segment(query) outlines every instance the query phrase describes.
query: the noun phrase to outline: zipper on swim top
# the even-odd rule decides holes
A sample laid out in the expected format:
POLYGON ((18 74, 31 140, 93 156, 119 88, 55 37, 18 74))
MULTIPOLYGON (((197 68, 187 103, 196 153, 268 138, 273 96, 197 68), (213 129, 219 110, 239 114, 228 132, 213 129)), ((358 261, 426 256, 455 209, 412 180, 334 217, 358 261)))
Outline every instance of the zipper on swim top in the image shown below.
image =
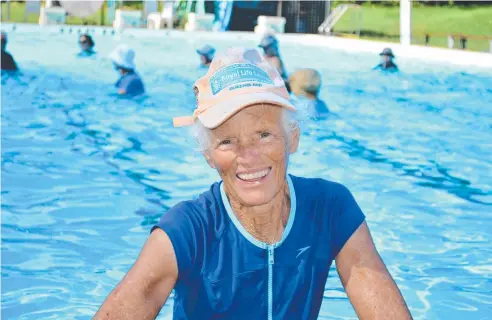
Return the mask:
POLYGON ((268 253, 268 320, 273 320, 273 275, 274 255, 274 248, 276 248, 272 245, 268 245, 267 249, 268 253))
POLYGON ((268 263, 269 265, 273 265, 274 263, 274 246, 269 246, 268 249, 268 263))

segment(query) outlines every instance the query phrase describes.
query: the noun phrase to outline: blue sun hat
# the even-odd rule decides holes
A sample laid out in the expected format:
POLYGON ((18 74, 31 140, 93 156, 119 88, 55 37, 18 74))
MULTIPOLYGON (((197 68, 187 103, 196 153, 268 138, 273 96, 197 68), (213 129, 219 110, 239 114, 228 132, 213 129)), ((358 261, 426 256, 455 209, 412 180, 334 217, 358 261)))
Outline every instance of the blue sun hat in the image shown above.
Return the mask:
POLYGON ((215 53, 216 49, 209 45, 206 45, 196 50, 197 53, 206 57, 209 61, 213 60, 215 53))
POLYGON ((136 67, 134 62, 135 54, 134 50, 129 47, 123 44, 118 46, 110 53, 108 57, 113 63, 119 67, 129 70, 134 70, 136 67))

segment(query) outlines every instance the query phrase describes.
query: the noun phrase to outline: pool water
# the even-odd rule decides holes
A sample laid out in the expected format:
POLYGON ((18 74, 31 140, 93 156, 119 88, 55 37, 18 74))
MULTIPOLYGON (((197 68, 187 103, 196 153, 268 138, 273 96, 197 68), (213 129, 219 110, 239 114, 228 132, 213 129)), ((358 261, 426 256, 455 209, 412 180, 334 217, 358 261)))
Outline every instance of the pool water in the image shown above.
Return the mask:
MULTIPOLYGON (((2 77, 2 222, 2 319, 89 319, 134 262, 152 226, 166 210, 180 201, 195 197, 219 178, 198 153, 186 129, 172 129, 172 117, 191 113, 194 107, 193 81, 206 71, 199 68, 195 49, 208 42, 220 50, 230 46, 255 46, 259 39, 249 34, 199 34, 140 32, 104 35, 99 30, 95 38, 99 55, 93 59, 77 59, 77 31, 20 26, 10 35, 8 47, 24 72, 21 77, 2 77), (117 43, 126 43, 135 48, 137 65, 147 87, 148 97, 135 101, 116 98, 112 85, 118 76, 105 57, 117 43)), ((291 159, 290 173, 302 176, 321 177, 343 183, 351 189, 364 212, 380 253, 400 288, 415 319, 490 319, 492 312, 492 71, 426 63, 419 60, 397 59, 402 74, 386 75, 371 70, 380 57, 368 54, 337 51, 321 46, 298 45, 295 37, 285 37, 281 42, 281 49, 288 71, 303 67, 316 67, 323 75, 322 97, 333 112, 327 119, 303 122, 300 149, 291 159)), ((319 319, 356 319, 355 315, 333 267, 326 288, 319 319)), ((169 319, 172 314, 172 300, 163 307, 159 319, 169 319)))

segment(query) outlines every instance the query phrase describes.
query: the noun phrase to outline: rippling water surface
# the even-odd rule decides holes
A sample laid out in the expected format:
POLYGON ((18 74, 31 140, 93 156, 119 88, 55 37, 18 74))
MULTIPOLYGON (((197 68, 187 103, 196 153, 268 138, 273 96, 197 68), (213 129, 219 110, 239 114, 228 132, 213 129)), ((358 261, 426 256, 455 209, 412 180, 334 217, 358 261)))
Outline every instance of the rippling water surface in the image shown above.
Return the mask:
MULTIPOLYGON (((15 78, 2 77, 2 236, 2 316, 6 319, 82 319, 90 317, 134 262, 152 226, 168 208, 207 189, 218 177, 196 152, 186 130, 171 128, 171 117, 190 114, 195 104, 190 84, 205 71, 198 68, 195 48, 209 42, 221 49, 234 45, 253 46, 259 41, 252 35, 194 35, 140 32, 95 36, 99 56, 94 59, 76 59, 77 36, 57 29, 37 29, 23 26, 10 33, 9 49, 23 70, 23 75, 15 78), (137 64, 148 90, 148 97, 139 101, 123 100, 113 95, 116 73, 104 57, 120 41, 135 47, 137 64)), ((403 73, 399 75, 384 75, 370 70, 378 61, 378 56, 341 52, 322 47, 300 46, 290 39, 284 39, 280 45, 289 71, 302 67, 315 67, 321 71, 324 82, 321 95, 333 112, 328 119, 303 123, 300 151, 291 158, 291 174, 321 177, 341 182, 349 187, 365 212, 379 251, 403 293, 416 319, 491 319, 492 309, 492 176, 492 70, 469 70, 448 65, 434 65, 415 60, 397 60, 403 73)), ((320 315, 320 319, 352 319, 356 317, 334 270, 330 274, 320 315)), ((160 318, 171 318, 171 301, 163 308, 160 318)))

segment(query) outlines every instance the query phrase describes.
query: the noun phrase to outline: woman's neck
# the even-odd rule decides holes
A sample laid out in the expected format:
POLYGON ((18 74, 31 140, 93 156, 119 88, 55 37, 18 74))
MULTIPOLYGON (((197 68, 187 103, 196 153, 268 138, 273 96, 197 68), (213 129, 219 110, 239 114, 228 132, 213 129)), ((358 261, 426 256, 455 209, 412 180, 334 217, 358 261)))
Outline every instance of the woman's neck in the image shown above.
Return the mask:
POLYGON ((250 234, 258 240, 267 243, 272 244, 280 241, 289 217, 290 209, 290 196, 287 182, 286 180, 283 187, 270 202, 259 206, 246 206, 231 197, 229 200, 234 213, 241 224, 250 234))

